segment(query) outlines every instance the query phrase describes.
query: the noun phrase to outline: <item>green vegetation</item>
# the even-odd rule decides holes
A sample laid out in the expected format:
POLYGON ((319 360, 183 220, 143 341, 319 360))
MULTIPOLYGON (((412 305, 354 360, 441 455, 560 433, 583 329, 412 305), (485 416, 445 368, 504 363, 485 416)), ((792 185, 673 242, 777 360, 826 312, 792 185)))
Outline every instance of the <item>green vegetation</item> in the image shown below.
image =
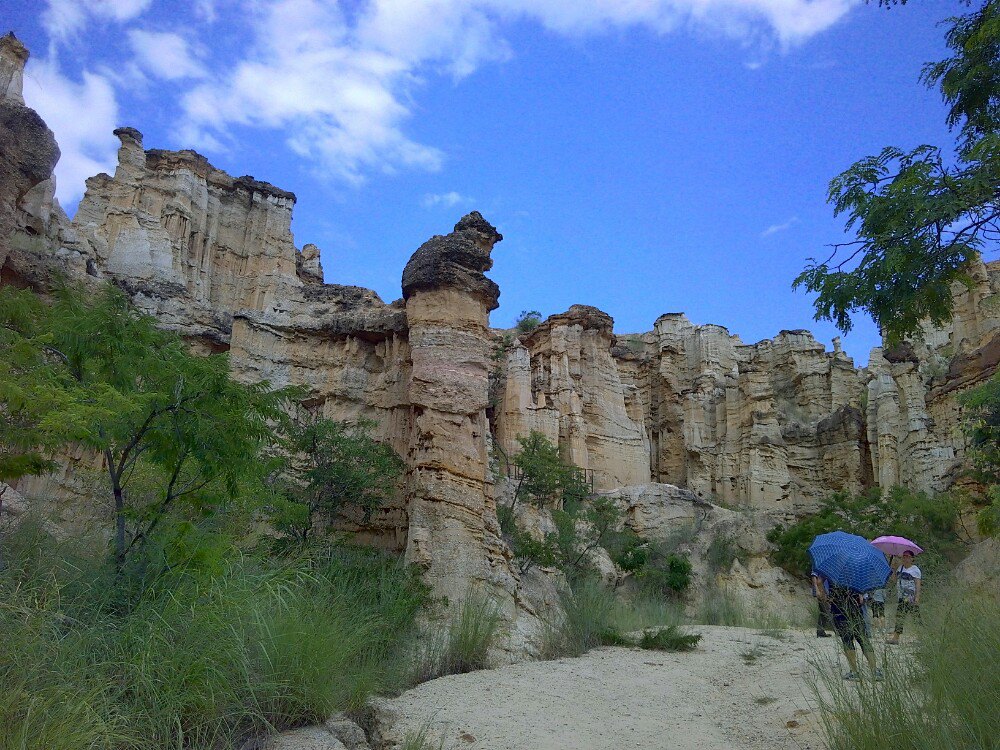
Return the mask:
POLYGON ((954 748, 996 748, 1000 732, 1000 720, 996 709, 1000 702, 1000 633, 996 626, 1000 613, 1000 604, 995 599, 952 585, 939 586, 921 607, 923 623, 912 657, 896 650, 888 651, 883 667, 885 679, 881 682, 846 683, 836 663, 825 667, 816 694, 821 703, 828 742, 831 750, 897 750, 901 748, 920 748, 924 750, 950 750, 954 748))
POLYGON ((178 567, 150 584, 116 574, 101 549, 57 541, 28 524, 10 536, 10 565, 0 578, 0 629, 4 634, 4 648, 0 650, 0 750, 79 748, 237 748, 249 735, 323 720, 333 711, 358 707, 370 693, 400 687, 403 677, 395 666, 414 629, 414 620, 428 593, 414 574, 383 554, 352 548, 314 550, 308 555, 280 559, 254 554, 231 554, 218 574, 178 567))
POLYGON ((696 648, 701 639, 701 635, 682 632, 677 625, 671 625, 661 629, 645 631, 640 638, 639 645, 643 649, 670 651, 690 651, 696 648))
POLYGON ((542 316, 540 312, 536 310, 524 310, 519 315, 515 323, 515 327, 519 333, 527 333, 535 329, 542 322, 542 316))
POLYGON ((816 535, 839 529, 871 539, 884 534, 894 534, 904 536, 920 544, 926 551, 921 557, 921 567, 931 570, 940 569, 961 552, 958 530, 960 504, 954 495, 933 496, 896 487, 887 492, 874 491, 856 496, 840 493, 832 495, 817 514, 806 517, 787 527, 777 526, 768 535, 768 540, 778 546, 772 557, 781 566, 793 574, 804 577, 810 575, 811 565, 807 550, 816 535))
MULTIPOLYGON (((199 357, 191 355, 178 335, 157 329, 153 318, 138 313, 119 290, 109 286, 93 300, 78 291, 62 290, 48 306, 5 288, 0 288, 3 333, 15 356, 0 374, 0 390, 15 397, 17 419, 28 424, 33 441, 49 451, 72 441, 102 454, 114 511, 114 554, 117 567, 148 545, 170 512, 182 507, 195 515, 206 515, 236 497, 247 478, 257 475, 260 454, 271 437, 270 425, 281 421, 288 393, 269 390, 267 384, 245 385, 231 380, 225 356, 199 357)), ((19 460, 32 466, 38 458, 37 448, 8 443, 3 446, 6 471, 19 460)))
POLYGON ((445 737, 441 736, 435 741, 431 739, 431 726, 429 722, 425 722, 415 730, 408 731, 405 735, 400 750, 444 750, 445 744, 445 737))
POLYGON ((368 515, 392 492, 402 464, 392 451, 372 439, 370 423, 351 425, 316 419, 290 420, 299 392, 239 384, 229 377, 226 356, 195 357, 177 335, 160 330, 111 286, 92 298, 72 289, 60 290, 49 303, 3 286, 0 290, 0 338, 8 354, 0 366, 0 394, 5 400, 0 466, 3 480, 48 471, 57 452, 78 444, 99 454, 114 525, 91 539, 61 543, 27 520, 3 539, 5 558, 0 569, 0 685, 0 750, 176 748, 215 750, 238 747, 250 736, 325 719, 332 711, 357 709, 371 692, 391 692, 409 683, 405 655, 412 650, 417 613, 430 602, 418 575, 380 553, 339 545, 312 534, 320 515, 332 520, 349 505, 368 515), (262 527, 288 532, 299 544, 277 544, 262 527))
POLYGON ((711 572, 725 572, 730 570, 734 561, 739 560, 744 563, 744 554, 739 547, 735 538, 731 533, 719 532, 712 540, 706 552, 706 561, 711 572))
POLYGON ((683 631, 679 624, 681 613, 678 608, 645 598, 634 601, 624 599, 598 581, 588 578, 563 593, 561 600, 564 615, 558 622, 550 624, 543 640, 540 652, 541 657, 549 659, 581 655, 594 648, 602 646, 626 646, 660 650, 683 651, 694 649, 701 636, 683 631), (631 634, 638 630, 644 631, 638 638, 631 634))
POLYGON ((288 425, 286 447, 292 458, 290 462, 295 470, 285 474, 282 497, 276 502, 272 519, 276 528, 303 542, 307 541, 321 513, 328 523, 341 516, 348 507, 359 508, 367 522, 372 512, 391 498, 404 468, 402 460, 389 446, 374 439, 371 433, 376 423, 363 419, 352 425, 305 414, 288 425))
POLYGON ((592 575, 591 554, 599 548, 606 549, 619 570, 636 578, 647 593, 663 596, 677 596, 690 585, 692 567, 688 559, 662 544, 646 543, 624 525, 624 514, 612 500, 600 497, 588 500, 589 487, 583 480, 580 470, 562 460, 557 447, 541 433, 533 432, 528 436, 518 438, 522 450, 513 460, 519 472, 512 505, 498 507, 498 518, 502 529, 511 546, 522 573, 534 566, 558 567, 572 583, 592 575), (539 536, 516 526, 514 509, 521 498, 549 511, 555 530, 539 536))
POLYGON ((926 144, 908 150, 892 147, 858 161, 831 181, 828 194, 836 215, 847 216, 846 228, 856 230, 857 240, 836 246, 833 254, 821 262, 813 261, 793 282, 816 294, 816 319, 832 320, 845 333, 852 328, 851 315, 860 310, 869 313, 892 343, 919 332, 923 319, 938 325, 949 321, 954 305, 950 287, 955 281, 971 285, 970 266, 980 253, 998 250, 1000 199, 996 187, 1000 182, 1000 2, 990 0, 970 14, 950 19, 945 41, 954 57, 925 65, 920 78, 929 88, 937 86, 948 109, 947 124, 958 133, 952 152, 926 144))
POLYGON ((966 433, 969 439, 969 455, 975 469, 976 478, 986 486, 985 501, 978 514, 977 523, 980 533, 987 536, 1000 535, 1000 375, 996 375, 984 384, 967 392, 960 397, 960 403, 964 410, 963 419, 966 433))
POLYGON ((539 508, 563 508, 576 505, 591 493, 580 469, 562 460, 557 447, 542 433, 533 430, 527 437, 517 437, 520 449, 513 461, 519 476, 511 509, 521 500, 530 501, 539 508))
POLYGON ((444 629, 432 631, 424 634, 414 656, 409 681, 414 684, 450 674, 459 674, 488 668, 490 651, 495 645, 501 630, 502 620, 499 605, 490 598, 470 593, 444 629))

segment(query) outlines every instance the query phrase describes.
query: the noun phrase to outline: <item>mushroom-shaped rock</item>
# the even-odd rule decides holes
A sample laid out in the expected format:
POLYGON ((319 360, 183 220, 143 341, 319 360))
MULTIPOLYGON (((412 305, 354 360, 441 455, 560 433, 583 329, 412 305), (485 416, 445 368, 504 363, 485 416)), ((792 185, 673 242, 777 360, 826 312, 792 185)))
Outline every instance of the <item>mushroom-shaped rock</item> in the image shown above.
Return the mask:
POLYGON ((410 259, 403 272, 402 287, 404 299, 409 299, 415 292, 450 287, 465 291, 483 300, 490 311, 497 308, 500 291, 498 286, 483 274, 492 267, 491 251, 496 242, 502 241, 502 236, 477 210, 463 217, 456 225, 453 232, 444 236, 436 235, 420 246, 410 259))

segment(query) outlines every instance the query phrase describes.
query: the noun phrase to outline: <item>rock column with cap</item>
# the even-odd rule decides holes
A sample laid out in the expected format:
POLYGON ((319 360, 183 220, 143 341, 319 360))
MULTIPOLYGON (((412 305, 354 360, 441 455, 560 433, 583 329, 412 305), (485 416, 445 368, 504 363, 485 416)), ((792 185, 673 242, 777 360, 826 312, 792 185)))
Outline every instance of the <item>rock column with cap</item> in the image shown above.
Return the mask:
POLYGON ((457 605, 473 590, 485 585, 494 596, 501 589, 513 590, 513 582, 496 525, 492 486, 488 479, 487 424, 489 341, 488 314, 498 306, 499 288, 482 274, 492 266, 490 251, 502 237, 477 211, 462 218, 450 235, 432 237, 415 252, 403 272, 403 288, 412 354, 412 381, 410 386, 412 429, 407 463, 410 518, 406 555, 408 561, 419 565, 436 594, 457 605))

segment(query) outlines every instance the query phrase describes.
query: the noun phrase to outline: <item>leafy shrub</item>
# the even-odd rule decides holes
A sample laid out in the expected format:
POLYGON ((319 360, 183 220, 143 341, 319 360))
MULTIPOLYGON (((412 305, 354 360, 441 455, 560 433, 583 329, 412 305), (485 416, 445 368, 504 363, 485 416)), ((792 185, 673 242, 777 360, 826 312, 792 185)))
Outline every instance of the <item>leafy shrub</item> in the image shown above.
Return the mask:
POLYGON ((666 597, 675 597, 682 594, 689 588, 692 577, 692 564, 687 557, 672 553, 662 556, 653 555, 643 568, 638 572, 639 578, 645 590, 666 597))
POLYGON ((840 529, 871 539, 884 534, 894 534, 904 536, 920 544, 926 551, 921 557, 921 567, 931 570, 942 568, 945 561, 955 558, 961 551, 957 529, 959 506, 954 497, 947 494, 933 496, 895 486, 887 492, 876 490, 856 496, 836 492, 823 505, 818 513, 806 517, 787 527, 777 526, 769 532, 767 539, 778 547, 771 555, 777 564, 796 575, 807 577, 812 568, 807 549, 816 535, 840 529))
POLYGON ((535 329, 541 323, 542 317, 541 313, 536 310, 524 310, 519 315, 515 323, 516 330, 521 333, 527 333, 535 329))
POLYGON ((590 489, 583 476, 581 470, 563 460, 556 445, 541 433, 533 431, 526 437, 517 437, 521 449, 513 462, 520 476, 516 483, 513 506, 522 500, 533 502, 539 508, 572 508, 590 494, 590 489))
POLYGON ((404 468, 402 460, 391 447, 376 440, 371 433, 376 423, 370 420, 361 420, 354 424, 315 417, 304 412, 286 426, 286 447, 292 456, 281 483, 282 496, 272 504, 272 521, 277 529, 302 542, 307 541, 321 514, 330 523, 349 507, 360 508, 366 521, 376 509, 392 497, 404 468))

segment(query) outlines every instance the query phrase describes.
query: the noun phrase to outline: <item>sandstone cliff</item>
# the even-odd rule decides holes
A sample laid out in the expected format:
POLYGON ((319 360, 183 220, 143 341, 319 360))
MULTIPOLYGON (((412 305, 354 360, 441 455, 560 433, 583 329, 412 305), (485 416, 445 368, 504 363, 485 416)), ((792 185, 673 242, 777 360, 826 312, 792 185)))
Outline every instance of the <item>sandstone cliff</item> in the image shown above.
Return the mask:
MULTIPOLYGON (((86 284, 116 283, 136 302, 204 354, 228 352, 235 377, 307 388, 306 406, 333 419, 371 418, 408 465, 405 493, 368 522, 347 525, 365 539, 405 553, 452 602, 481 587, 498 598, 512 620, 525 614, 523 636, 531 629, 533 611, 497 529, 490 450, 512 454, 518 437, 536 429, 557 443, 566 459, 587 470, 597 492, 661 482, 687 489, 699 497, 793 514, 809 508, 830 491, 902 484, 918 489, 941 489, 955 478, 963 448, 956 395, 993 374, 1000 359, 999 266, 981 266, 974 287, 958 291, 958 313, 949 329, 928 331, 922 343, 891 351, 874 349, 868 367, 859 369, 836 345, 829 352, 806 331, 786 331, 750 346, 718 325, 694 325, 678 312, 662 315, 647 334, 615 335, 610 315, 578 304, 517 338, 494 367, 489 349, 499 334, 488 327, 500 290, 485 276, 499 233, 475 211, 418 248, 402 273, 402 299, 388 305, 367 288, 325 283, 316 245, 297 249, 290 228, 295 195, 252 177, 230 177, 193 151, 145 150, 139 131, 122 127, 116 174, 94 176, 72 222, 55 202, 52 170, 59 153, 51 131, 23 101, 20 88, 27 51, 10 34, 0 40, 0 282, 45 289, 58 274, 86 284), (491 369, 500 385, 490 400, 491 369)), ((83 457, 67 457, 64 473, 20 488, 27 497, 68 492, 83 457)))

